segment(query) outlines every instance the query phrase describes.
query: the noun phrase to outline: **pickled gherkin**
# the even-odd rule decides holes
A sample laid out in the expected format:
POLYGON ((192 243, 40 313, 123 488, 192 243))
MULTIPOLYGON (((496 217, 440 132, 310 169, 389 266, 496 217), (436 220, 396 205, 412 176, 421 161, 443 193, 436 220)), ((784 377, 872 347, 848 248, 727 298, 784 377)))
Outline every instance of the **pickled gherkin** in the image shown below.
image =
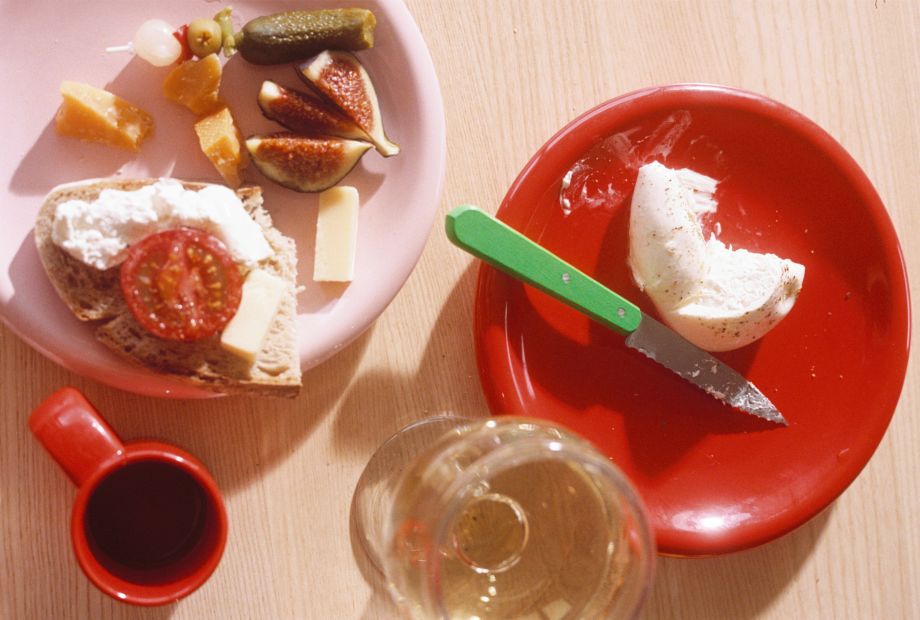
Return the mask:
POLYGON ((371 11, 364 9, 328 9, 312 11, 293 11, 255 18, 247 23, 237 37, 236 48, 247 61, 256 64, 279 64, 308 58, 326 49, 335 49, 355 51, 373 47, 376 18, 371 11))

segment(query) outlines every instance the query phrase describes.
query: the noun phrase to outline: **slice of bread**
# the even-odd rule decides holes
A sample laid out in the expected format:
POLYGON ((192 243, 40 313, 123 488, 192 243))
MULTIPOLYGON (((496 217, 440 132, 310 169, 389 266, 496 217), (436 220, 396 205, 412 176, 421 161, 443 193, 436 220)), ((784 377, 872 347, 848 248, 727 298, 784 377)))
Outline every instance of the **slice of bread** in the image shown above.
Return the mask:
MULTIPOLYGON (((100 321, 95 334, 102 343, 133 362, 206 389, 226 393, 253 393, 290 397, 297 396, 301 386, 301 375, 296 333, 296 248, 293 240, 284 236, 274 227, 270 216, 262 207, 261 188, 245 187, 237 190, 245 209, 261 227, 274 255, 261 263, 259 267, 284 280, 289 286, 255 363, 249 363, 221 348, 218 335, 195 342, 179 342, 164 340, 148 332, 137 322, 125 303, 120 287, 118 266, 102 271, 87 265, 69 255, 52 241, 52 226, 57 205, 71 199, 94 200, 104 188, 131 190, 153 183, 156 179, 121 180, 95 179, 56 187, 50 192, 40 210, 34 232, 38 252, 51 282, 64 302, 81 321, 100 321)), ((207 184, 182 182, 187 189, 201 189, 207 184)))

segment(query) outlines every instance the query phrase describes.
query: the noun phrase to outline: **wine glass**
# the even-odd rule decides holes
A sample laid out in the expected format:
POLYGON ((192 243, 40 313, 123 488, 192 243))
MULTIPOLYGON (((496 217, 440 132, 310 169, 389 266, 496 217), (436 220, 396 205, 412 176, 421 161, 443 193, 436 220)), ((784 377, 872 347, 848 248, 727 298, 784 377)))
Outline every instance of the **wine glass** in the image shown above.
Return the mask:
POLYGON ((383 575, 393 597, 411 618, 491 618, 536 620, 574 618, 635 618, 651 583, 655 551, 643 505, 623 473, 589 443, 569 431, 540 420, 510 416, 481 419, 440 416, 413 423, 390 437, 374 454, 358 482, 351 510, 357 536, 372 563, 383 575))

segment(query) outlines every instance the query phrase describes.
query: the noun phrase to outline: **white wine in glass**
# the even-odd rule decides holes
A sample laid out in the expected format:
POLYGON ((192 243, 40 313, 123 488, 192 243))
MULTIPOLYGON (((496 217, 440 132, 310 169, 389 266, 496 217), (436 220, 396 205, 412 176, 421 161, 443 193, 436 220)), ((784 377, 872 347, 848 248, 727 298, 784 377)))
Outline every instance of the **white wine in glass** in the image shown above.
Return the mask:
MULTIPOLYGON (((433 618, 559 620, 566 618, 631 618, 638 612, 650 583, 654 553, 643 508, 628 482, 614 465, 587 442, 566 431, 542 421, 511 417, 478 420, 437 418, 441 436, 391 473, 392 479, 376 496, 380 510, 356 510, 357 527, 362 530, 361 519, 375 519, 363 537, 375 563, 383 572, 394 596, 412 618, 433 618)), ((400 440, 399 432, 381 450, 400 440)), ((356 494, 356 509, 362 499, 356 494)))

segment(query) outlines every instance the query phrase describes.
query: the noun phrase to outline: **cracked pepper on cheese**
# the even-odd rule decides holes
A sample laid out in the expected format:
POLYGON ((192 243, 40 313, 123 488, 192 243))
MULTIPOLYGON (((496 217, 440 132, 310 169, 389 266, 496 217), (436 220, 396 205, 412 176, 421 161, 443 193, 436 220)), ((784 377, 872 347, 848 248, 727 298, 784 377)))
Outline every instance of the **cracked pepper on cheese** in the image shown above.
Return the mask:
POLYGON ((687 340, 708 351, 725 351, 742 347, 761 338, 790 312, 802 287, 805 267, 788 259, 727 247, 713 236, 705 240, 699 218, 705 213, 715 211, 716 203, 713 197, 717 184, 715 180, 690 170, 672 170, 655 161, 640 168, 631 204, 628 261, 637 285, 647 293, 664 321, 687 340))

